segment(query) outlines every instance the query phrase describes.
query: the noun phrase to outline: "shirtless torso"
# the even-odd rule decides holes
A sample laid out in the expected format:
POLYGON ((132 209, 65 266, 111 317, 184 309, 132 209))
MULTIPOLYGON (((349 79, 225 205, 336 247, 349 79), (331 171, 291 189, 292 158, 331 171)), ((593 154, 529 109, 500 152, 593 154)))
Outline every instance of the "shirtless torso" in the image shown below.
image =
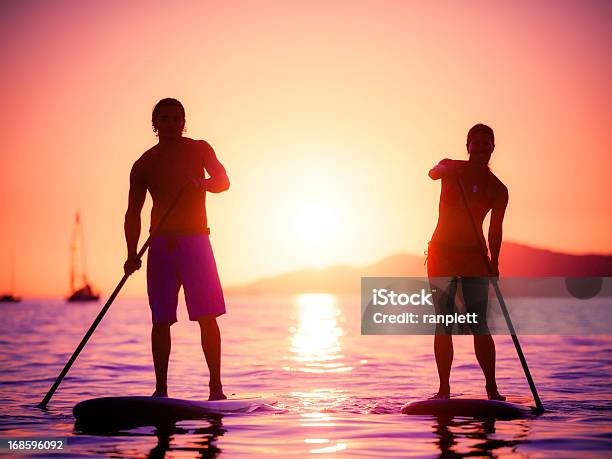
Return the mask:
POLYGON ((184 190, 180 200, 160 229, 161 232, 192 233, 203 232, 207 229, 206 202, 206 191, 215 192, 220 191, 228 180, 225 170, 218 160, 212 147, 205 141, 183 137, 170 148, 158 144, 147 151, 135 162, 130 175, 130 203, 140 208, 148 190, 152 197, 151 225, 150 229, 155 228, 165 211, 184 185, 194 182, 194 186, 189 186, 184 190), (203 179, 205 170, 211 177, 205 180, 202 186, 197 186, 197 181, 203 179))

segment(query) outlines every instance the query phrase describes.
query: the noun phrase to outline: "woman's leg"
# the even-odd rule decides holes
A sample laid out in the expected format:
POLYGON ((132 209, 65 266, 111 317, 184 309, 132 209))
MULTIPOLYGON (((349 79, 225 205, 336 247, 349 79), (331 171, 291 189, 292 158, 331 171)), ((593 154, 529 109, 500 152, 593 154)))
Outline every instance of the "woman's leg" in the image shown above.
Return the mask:
POLYGON ((470 326, 474 337, 474 346, 476 357, 485 377, 486 383, 486 389, 489 399, 504 400, 506 399, 499 394, 496 383, 495 368, 496 354, 495 345, 487 324, 488 292, 489 279, 485 277, 468 277, 462 279, 462 289, 467 312, 470 313, 476 313, 477 323, 470 326))
MULTIPOLYGON (((454 353, 452 337, 452 326, 446 326, 442 324, 438 324, 435 329, 434 344, 434 352, 439 379, 439 389, 437 394, 433 398, 450 398, 450 376, 454 353)), ((429 280, 435 282, 436 286, 432 286, 433 298, 436 314, 448 314, 454 312, 455 298, 457 286, 457 279, 451 277, 449 281, 443 278, 437 278, 429 280), (448 284, 441 289, 440 283, 448 284)))
POLYGON ((453 348, 452 335, 440 335, 436 334, 434 338, 434 352, 439 378, 439 389, 437 394, 432 398, 450 398, 450 374, 452 365, 454 349, 453 348))

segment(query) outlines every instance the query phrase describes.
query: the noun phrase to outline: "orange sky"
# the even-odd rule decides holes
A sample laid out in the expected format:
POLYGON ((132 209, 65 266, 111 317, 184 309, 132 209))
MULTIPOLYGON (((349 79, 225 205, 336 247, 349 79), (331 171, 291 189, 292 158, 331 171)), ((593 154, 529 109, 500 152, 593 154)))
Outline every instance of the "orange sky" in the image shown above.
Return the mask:
MULTIPOLYGON (((70 235, 74 212, 80 208, 84 223, 90 278, 107 294, 118 282, 125 253, 123 226, 130 166, 156 140, 150 128, 150 109, 160 97, 175 97, 183 101, 187 111, 187 136, 208 139, 227 169, 233 185, 228 193, 209 196, 209 216, 213 242, 223 283, 233 284, 292 269, 336 263, 365 264, 396 252, 422 253, 435 225, 439 184, 428 179, 427 170, 442 157, 465 158, 465 133, 476 121, 490 124, 497 133, 492 169, 510 188, 510 201, 504 229, 507 239, 570 252, 612 252, 610 191, 612 96, 608 86, 612 73, 612 6, 607 2, 552 1, 514 4, 483 2, 311 2, 182 2, 74 2, 3 3, 0 18, 0 54, 3 64, 0 150, 3 178, 0 182, 0 291, 9 286, 9 248, 14 247, 17 264, 17 293, 28 296, 54 296, 67 294, 70 235)), ((145 295, 145 278, 143 269, 126 284, 125 295, 145 295)), ((149 197, 143 223, 148 228, 149 197)))

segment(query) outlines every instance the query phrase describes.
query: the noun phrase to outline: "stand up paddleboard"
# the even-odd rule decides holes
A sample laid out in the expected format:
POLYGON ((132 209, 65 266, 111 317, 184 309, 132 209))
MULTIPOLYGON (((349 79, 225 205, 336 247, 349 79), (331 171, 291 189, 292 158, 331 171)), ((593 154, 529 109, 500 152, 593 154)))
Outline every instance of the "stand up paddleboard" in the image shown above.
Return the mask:
POLYGON ((198 419, 213 414, 251 412, 259 408, 276 403, 277 399, 273 396, 257 396, 234 398, 215 401, 198 401, 161 397, 135 396, 127 396, 123 397, 108 397, 86 400, 74 405, 73 413, 77 423, 82 426, 117 426, 140 425, 155 425, 172 423, 181 420, 198 419))
POLYGON ((503 419, 510 419, 523 418, 532 414, 532 410, 527 406, 509 401, 502 401, 473 398, 452 398, 448 399, 430 399, 408 403, 401 408, 402 414, 413 415, 453 416, 476 417, 503 419))

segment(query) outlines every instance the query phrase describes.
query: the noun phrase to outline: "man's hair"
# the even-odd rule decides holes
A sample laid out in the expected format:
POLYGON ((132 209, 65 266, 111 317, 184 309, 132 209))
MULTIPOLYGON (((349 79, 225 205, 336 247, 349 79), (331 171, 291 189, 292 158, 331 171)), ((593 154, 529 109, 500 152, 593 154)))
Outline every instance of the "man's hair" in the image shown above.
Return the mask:
POLYGON ((495 145, 494 133, 491 127, 480 123, 473 126, 468 132, 467 137, 467 142, 466 144, 468 147, 474 135, 480 132, 483 132, 487 134, 491 137, 492 144, 495 145))
POLYGON ((164 98, 157 103, 153 109, 152 114, 152 121, 153 131, 157 133, 156 121, 160 111, 161 107, 170 106, 174 106, 179 107, 182 114, 183 120, 185 120, 185 110, 181 102, 176 99, 172 98, 164 98))

